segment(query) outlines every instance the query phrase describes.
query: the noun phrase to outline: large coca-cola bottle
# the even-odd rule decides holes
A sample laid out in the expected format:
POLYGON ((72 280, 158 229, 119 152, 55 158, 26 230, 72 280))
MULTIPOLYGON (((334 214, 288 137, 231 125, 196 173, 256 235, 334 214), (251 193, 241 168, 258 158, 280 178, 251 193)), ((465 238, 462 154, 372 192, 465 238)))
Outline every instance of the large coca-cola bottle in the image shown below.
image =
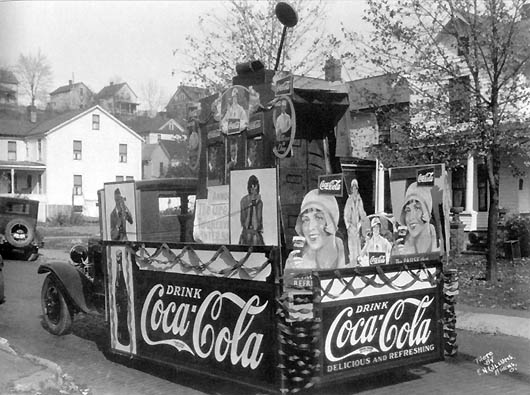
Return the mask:
POLYGON ((117 338, 120 344, 126 346, 130 344, 130 336, 128 327, 129 301, 127 289, 123 273, 122 262, 122 251, 117 251, 116 255, 117 269, 117 274, 115 284, 115 293, 117 317, 117 338))

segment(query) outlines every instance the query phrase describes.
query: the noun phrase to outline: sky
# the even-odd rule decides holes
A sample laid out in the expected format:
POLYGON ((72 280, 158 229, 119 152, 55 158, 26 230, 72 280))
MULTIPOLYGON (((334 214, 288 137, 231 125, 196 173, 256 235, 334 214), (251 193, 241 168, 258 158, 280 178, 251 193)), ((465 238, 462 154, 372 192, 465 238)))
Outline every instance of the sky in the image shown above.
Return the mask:
MULTIPOLYGON (((0 1, 0 66, 14 67, 20 54, 36 54, 39 49, 48 59, 53 69, 53 80, 51 91, 71 80, 84 83, 96 93, 117 77, 123 82, 127 82, 138 96, 142 96, 143 88, 149 80, 154 80, 164 90, 166 102, 186 77, 183 73, 187 60, 180 55, 173 55, 174 49, 185 47, 185 36, 197 32, 198 18, 208 12, 223 12, 221 1, 204 0, 192 1, 177 0, 171 1, 0 1)), ((328 6, 329 18, 323 22, 331 32, 338 29, 340 21, 352 26, 362 26, 362 11, 365 0, 332 0, 328 6)))

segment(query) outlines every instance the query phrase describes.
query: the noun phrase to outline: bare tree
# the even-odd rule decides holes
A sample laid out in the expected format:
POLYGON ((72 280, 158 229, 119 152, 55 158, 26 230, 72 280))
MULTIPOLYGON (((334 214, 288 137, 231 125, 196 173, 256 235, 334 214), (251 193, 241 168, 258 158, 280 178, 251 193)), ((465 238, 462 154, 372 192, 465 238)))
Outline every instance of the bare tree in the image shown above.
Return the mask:
POLYGON ((411 120, 409 134, 400 158, 396 156, 400 147, 389 145, 379 150, 378 155, 391 154, 392 158, 386 157, 388 166, 397 161, 413 162, 419 158, 442 158, 446 161, 462 162, 468 154, 480 158, 486 164, 489 195, 488 224, 488 248, 486 278, 491 281, 497 279, 496 262, 500 172, 502 162, 515 171, 524 171, 524 161, 520 160, 525 153, 523 144, 529 137, 527 127, 529 119, 530 93, 528 86, 530 51, 528 44, 530 34, 529 3, 525 0, 440 0, 435 2, 415 0, 368 0, 368 9, 364 18, 375 28, 364 48, 364 54, 381 72, 392 73, 407 79, 411 88, 411 120), (413 159, 410 152, 421 153, 413 159), (415 152, 410 147, 419 148, 415 152))
MULTIPOLYGON (((190 82, 202 85, 213 90, 225 88, 235 73, 235 64, 253 60, 260 60, 269 71, 274 68, 283 26, 275 15, 276 0, 260 1, 233 0, 224 2, 226 9, 222 15, 210 13, 198 20, 199 34, 186 37, 187 47, 179 52, 188 57, 192 67, 185 71, 190 77, 190 82)), ((298 25, 288 29, 279 65, 279 70, 288 70, 297 74, 305 75, 317 70, 321 72, 323 63, 332 48, 326 41, 328 37, 322 27, 328 10, 324 1, 295 0, 291 4, 298 14, 298 25)))
POLYGON ((31 105, 34 106, 37 100, 44 102, 46 101, 47 90, 52 82, 52 69, 46 56, 39 49, 36 55, 30 54, 20 54, 18 62, 16 66, 16 73, 19 79, 20 85, 31 99, 31 105))
POLYGON ((162 104, 164 94, 163 90, 160 86, 156 80, 150 79, 146 83, 142 85, 142 92, 143 98, 147 106, 149 112, 151 116, 155 116, 159 109, 162 104))

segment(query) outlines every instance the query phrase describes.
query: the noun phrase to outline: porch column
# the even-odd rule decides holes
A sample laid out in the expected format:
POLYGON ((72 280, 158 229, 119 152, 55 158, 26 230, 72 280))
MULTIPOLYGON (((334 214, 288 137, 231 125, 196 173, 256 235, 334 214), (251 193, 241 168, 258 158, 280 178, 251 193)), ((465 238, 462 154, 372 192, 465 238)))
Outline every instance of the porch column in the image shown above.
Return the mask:
POLYGON ((11 181, 11 194, 14 195, 15 193, 15 172, 14 168, 12 168, 10 169, 11 181))
POLYGON ((474 158, 472 154, 469 154, 467 159, 466 180, 466 193, 465 212, 469 212, 473 211, 474 193, 474 173, 475 175, 474 168, 474 158))
POLYGON ((385 207, 384 202, 385 191, 384 190, 384 167, 382 163, 378 160, 376 160, 376 186, 375 190, 376 194, 375 205, 375 213, 383 212, 385 207))

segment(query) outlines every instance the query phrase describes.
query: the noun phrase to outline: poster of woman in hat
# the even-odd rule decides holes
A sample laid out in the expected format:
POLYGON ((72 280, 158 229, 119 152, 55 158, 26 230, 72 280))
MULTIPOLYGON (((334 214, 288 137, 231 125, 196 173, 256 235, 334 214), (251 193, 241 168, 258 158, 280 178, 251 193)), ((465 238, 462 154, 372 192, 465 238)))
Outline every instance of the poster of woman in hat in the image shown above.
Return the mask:
POLYGON ((319 193, 318 188, 308 192, 303 199, 295 227, 296 233, 294 245, 296 246, 298 240, 303 242, 300 251, 296 249, 291 252, 288 257, 286 263, 285 270, 296 269, 321 270, 332 270, 346 267, 344 246, 343 242, 336 234, 338 228, 339 214, 339 208, 335 197, 331 195, 319 193))
POLYGON ((405 255, 423 255, 425 259, 434 259, 442 255, 447 255, 450 248, 449 241, 449 208, 447 174, 444 164, 431 164, 425 165, 401 167, 389 169, 392 209, 397 230, 392 251, 392 256, 405 255))
POLYGON ((432 204, 431 188, 426 186, 418 186, 417 182, 413 182, 406 190, 404 202, 401 208, 399 220, 402 225, 406 226, 407 232, 402 244, 396 244, 395 253, 401 255, 430 253, 440 251, 440 246, 434 225, 431 222, 432 204))

